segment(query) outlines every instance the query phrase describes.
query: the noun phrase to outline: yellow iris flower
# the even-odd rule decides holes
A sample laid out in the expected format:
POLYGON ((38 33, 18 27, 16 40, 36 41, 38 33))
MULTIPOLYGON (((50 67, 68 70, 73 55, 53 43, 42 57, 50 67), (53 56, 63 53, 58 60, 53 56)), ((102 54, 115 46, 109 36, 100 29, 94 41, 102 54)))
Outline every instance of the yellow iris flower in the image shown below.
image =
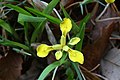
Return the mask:
POLYGON ((114 3, 115 0, 105 0, 106 3, 114 3))
POLYGON ((71 21, 69 18, 64 18, 64 19, 60 24, 60 28, 62 32, 62 36, 63 34, 66 38, 67 33, 71 30, 72 26, 71 21))
MULTIPOLYGON (((60 44, 52 45, 54 46, 49 46, 45 44, 42 44, 37 47, 37 56, 40 57, 46 57, 49 53, 49 52, 53 50, 57 50, 57 52, 55 54, 56 59, 58 60, 62 57, 63 53, 62 51, 66 51, 68 53, 69 57, 70 60, 74 62, 79 62, 77 63, 83 64, 84 60, 84 57, 82 53, 76 50, 74 50, 70 48, 66 45, 66 36, 69 31, 70 33, 70 31, 72 27, 71 20, 68 18, 64 18, 64 19, 60 24, 60 28, 62 32, 62 35, 60 40, 60 44)), ((80 40, 80 38, 76 37, 75 37, 71 39, 68 44, 70 45, 74 45, 78 43, 80 40)))

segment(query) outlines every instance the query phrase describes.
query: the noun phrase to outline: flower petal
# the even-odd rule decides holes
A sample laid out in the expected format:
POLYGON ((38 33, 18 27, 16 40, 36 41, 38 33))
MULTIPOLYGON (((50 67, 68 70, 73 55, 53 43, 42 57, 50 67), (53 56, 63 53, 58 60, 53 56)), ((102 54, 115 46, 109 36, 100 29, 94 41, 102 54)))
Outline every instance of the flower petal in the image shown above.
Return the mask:
POLYGON ((114 3, 115 0, 105 0, 106 3, 114 3))
POLYGON ((52 47, 45 44, 42 44, 38 46, 37 49, 37 56, 40 57, 46 57, 49 53, 52 49, 53 51, 53 48, 52 47))
POLYGON ((84 57, 82 53, 76 50, 69 49, 68 51, 70 60, 74 62, 79 62, 77 63, 83 64, 84 60, 84 57))
POLYGON ((76 45, 80 40, 80 38, 79 37, 75 37, 71 39, 68 44, 72 45, 76 45))
POLYGON ((66 36, 67 33, 71 30, 72 26, 71 20, 68 18, 64 18, 64 19, 60 24, 60 28, 62 32, 62 35, 66 36))
POLYGON ((62 49, 62 45, 60 44, 55 44, 57 45, 53 45, 52 47, 54 50, 58 50, 62 49))
POLYGON ((55 54, 56 59, 59 60, 62 56, 62 52, 61 51, 57 51, 55 54))
POLYGON ((64 51, 68 51, 70 49, 66 44, 63 48, 64 51))
POLYGON ((63 46, 66 45, 66 37, 63 35, 62 35, 60 40, 60 44, 63 46))

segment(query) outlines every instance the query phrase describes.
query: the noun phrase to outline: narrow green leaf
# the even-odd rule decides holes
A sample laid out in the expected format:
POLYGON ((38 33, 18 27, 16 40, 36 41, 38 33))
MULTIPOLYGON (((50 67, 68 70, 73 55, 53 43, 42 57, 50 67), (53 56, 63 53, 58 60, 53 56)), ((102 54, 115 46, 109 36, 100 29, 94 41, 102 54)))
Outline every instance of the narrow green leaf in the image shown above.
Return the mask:
POLYGON ((12 34, 14 33, 12 31, 14 30, 8 25, 10 24, 7 24, 4 20, 0 19, 0 26, 7 31, 12 34))
POLYGON ((68 54, 64 53, 62 58, 60 60, 53 63, 46 67, 41 74, 38 79, 39 80, 44 80, 47 75, 54 69, 59 66, 65 63, 66 62, 65 58, 66 60, 67 55, 68 54))
POLYGON ((61 65, 59 61, 57 61, 53 63, 46 67, 43 71, 38 79, 39 80, 44 80, 47 75, 55 68, 56 68, 56 67, 61 65))
POLYGON ((62 5, 61 4, 61 8, 65 16, 66 17, 71 19, 73 27, 72 28, 72 32, 76 34, 77 32, 78 34, 79 28, 69 15, 66 11, 62 5))
POLYGON ((11 8, 19 13, 25 14, 28 15, 32 15, 30 13, 23 9, 18 6, 10 4, 6 4, 4 5, 10 8, 11 8))
POLYGON ((41 17, 35 17, 27 15, 20 13, 18 17, 18 22, 22 24, 23 26, 24 24, 24 22, 41 22, 47 18, 41 17))
POLYGON ((0 40, 0 44, 5 46, 18 47, 19 47, 25 50, 29 51, 29 47, 26 46, 26 45, 16 42, 8 40, 0 40))
POLYGON ((89 19, 90 19, 91 15, 92 14, 87 14, 83 20, 81 20, 79 27, 79 29, 80 27, 79 32, 76 36, 80 38, 82 40, 76 45, 75 49, 77 50, 80 50, 81 52, 83 40, 84 38, 85 30, 85 26, 89 19))
POLYGON ((0 26, 12 35, 18 40, 20 40, 17 34, 13 28, 3 20, 1 18, 0 21, 0 26))
POLYGON ((41 12, 32 8, 26 7, 27 10, 34 14, 38 16, 42 16, 47 18, 50 22, 57 24, 60 24, 61 21, 57 18, 51 16, 41 12))
MULTIPOLYGON (((61 21, 60 20, 49 15, 47 14, 50 14, 55 6, 56 6, 59 1, 60 0, 52 0, 48 5, 44 11, 43 12, 43 13, 37 10, 30 8, 26 7, 27 10, 34 14, 38 16, 42 16, 46 17, 49 21, 57 24, 60 24, 61 21)), ((31 42, 35 42, 35 41, 39 34, 39 36, 41 36, 44 29, 44 26, 47 21, 48 20, 43 20, 45 21, 41 22, 39 26, 38 25, 38 29, 37 27, 36 29, 33 33, 32 35, 31 42)))
MULTIPOLYGON (((26 7, 27 11, 28 10, 34 14, 38 16, 42 16, 47 18, 50 22, 52 22, 56 24, 60 24, 61 21, 58 19, 43 13, 37 10, 30 8, 26 7)), ((35 41, 39 34, 40 37, 41 36, 44 29, 44 26, 47 20, 43 20, 33 33, 32 35, 31 42, 31 43, 35 41)))
POLYGON ((81 77, 81 73, 78 67, 78 64, 77 63, 73 63, 72 61, 72 64, 77 73, 79 80, 83 80, 82 75, 81 77))
POLYGON ((54 69, 58 66, 63 65, 61 64, 65 63, 65 61, 61 63, 59 62, 61 61, 57 61, 53 63, 46 67, 43 71, 38 79, 39 80, 44 80, 47 75, 54 69))
POLYGON ((51 14, 51 12, 53 11, 53 7, 54 9, 55 7, 58 3, 60 0, 52 0, 44 10, 43 13, 47 14, 51 14))
POLYGON ((36 39, 37 37, 38 39, 38 35, 41 36, 44 29, 43 25, 44 26, 46 22, 46 20, 43 20, 37 27, 34 31, 31 38, 31 43, 34 43, 36 39))
POLYGON ((79 43, 77 43, 77 46, 76 44, 75 49, 81 51, 83 42, 85 30, 85 23, 82 23, 81 30, 80 31, 76 36, 80 38, 81 39, 79 43))
POLYGON ((30 39, 29 32, 29 23, 25 22, 24 23, 24 28, 25 40, 27 45, 30 46, 30 44, 29 37, 30 39))

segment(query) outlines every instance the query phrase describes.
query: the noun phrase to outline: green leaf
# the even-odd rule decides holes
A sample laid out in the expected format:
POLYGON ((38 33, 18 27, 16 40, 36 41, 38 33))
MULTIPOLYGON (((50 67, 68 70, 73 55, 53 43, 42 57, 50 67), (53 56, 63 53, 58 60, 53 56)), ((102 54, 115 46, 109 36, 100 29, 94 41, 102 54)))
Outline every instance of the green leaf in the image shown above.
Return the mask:
POLYGON ((54 69, 58 66, 63 65, 61 64, 65 63, 65 61, 62 63, 59 62, 61 61, 57 61, 53 63, 46 67, 43 71, 38 79, 39 80, 44 80, 47 75, 54 69))
POLYGON ((44 29, 44 26, 46 22, 46 20, 43 20, 37 27, 32 34, 31 40, 31 44, 32 42, 33 44, 38 37, 38 35, 41 36, 44 29))
POLYGON ((66 74, 68 76, 67 80, 74 80, 74 75, 73 70, 69 67, 68 69, 67 67, 66 74))
POLYGON ((41 74, 38 79, 39 80, 44 80, 47 75, 54 69, 59 66, 65 63, 66 62, 68 61, 65 60, 67 56, 68 55, 64 52, 63 51, 63 56, 60 60, 53 63, 46 67, 41 74))
POLYGON ((27 15, 20 13, 18 17, 18 22, 22 24, 23 26, 24 24, 24 22, 41 22, 47 18, 41 17, 35 17, 27 15))
POLYGON ((15 28, 13 28, 3 20, 1 18, 0 21, 0 26, 12 35, 18 40, 20 40, 17 34, 14 29, 15 28))
POLYGON ((24 31, 26 44, 30 46, 30 44, 29 37, 30 39, 29 32, 29 23, 25 22, 24 23, 24 31))
POLYGON ((26 46, 26 45, 16 42, 8 40, 0 40, 0 44, 5 46, 18 47, 19 47, 25 50, 29 51, 29 47, 26 46))
POLYGON ((77 32, 78 34, 79 28, 69 15, 66 11, 62 5, 61 4, 61 8, 65 16, 65 17, 70 18, 72 22, 72 27, 73 25, 72 30, 72 32, 76 34, 77 32))
POLYGON ((23 9, 15 5, 9 4, 5 4, 5 6, 6 6, 10 8, 11 8, 19 13, 25 14, 28 15, 32 15, 30 13, 23 9))
POLYGON ((76 36, 80 38, 82 40, 76 45, 75 49, 81 51, 82 47, 83 39, 84 39, 85 29, 86 24, 90 18, 91 16, 91 14, 87 14, 85 17, 80 23, 79 28, 80 26, 79 32, 76 36))
MULTIPOLYGON (((38 16, 42 16, 45 17, 51 22, 58 24, 60 24, 61 21, 57 18, 55 18, 47 14, 50 14, 55 6, 56 6, 59 1, 60 0, 52 0, 48 5, 43 12, 43 13, 37 10, 30 8, 26 7, 27 10, 34 14, 38 16)), ((34 43, 37 37, 38 39, 38 34, 41 38, 42 33, 44 29, 45 24, 47 21, 48 20, 43 20, 45 21, 41 22, 39 26, 38 25, 38 29, 37 27, 36 29, 33 33, 31 39, 31 44, 33 41, 34 43)))
POLYGON ((32 8, 26 7, 27 10, 34 14, 38 16, 42 16, 47 18, 50 22, 57 24, 60 24, 61 21, 57 18, 51 16, 41 12, 32 8))
POLYGON ((39 80, 44 80, 47 75, 55 68, 56 68, 56 67, 61 65, 59 61, 57 61, 53 63, 46 67, 43 71, 38 79, 39 80))
MULTIPOLYGON (((24 26, 25 38, 25 39, 27 42, 28 44, 29 42, 28 37, 29 37, 28 33, 29 25, 27 22, 31 22, 34 26, 34 23, 39 23, 39 25, 41 21, 42 22, 47 18, 41 17, 35 17, 27 15, 20 13, 18 17, 18 22, 24 26)), ((36 33, 35 33, 33 34, 38 34, 36 33)), ((38 26, 37 29, 38 31, 38 26)), ((35 29, 36 29, 36 28, 35 27, 35 29)))
POLYGON ((58 3, 60 0, 52 0, 44 10, 43 13, 47 14, 51 14, 51 12, 53 11, 53 7, 54 9, 55 7, 58 3))
POLYGON ((81 73, 78 67, 78 64, 77 63, 73 63, 72 61, 72 64, 77 73, 79 80, 83 80, 81 73))

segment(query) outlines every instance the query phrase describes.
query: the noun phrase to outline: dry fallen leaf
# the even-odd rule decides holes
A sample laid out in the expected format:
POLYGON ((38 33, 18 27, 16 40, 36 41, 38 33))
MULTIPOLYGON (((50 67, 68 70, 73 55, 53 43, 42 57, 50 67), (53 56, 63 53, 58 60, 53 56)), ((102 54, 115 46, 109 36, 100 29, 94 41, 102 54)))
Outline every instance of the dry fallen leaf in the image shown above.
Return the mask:
POLYGON ((23 59, 22 61, 22 56, 21 55, 11 51, 9 51, 7 56, 6 57, 2 57, 0 60, 0 80, 15 80, 21 75, 22 65, 23 59))
POLYGON ((41 71, 42 64, 39 64, 42 62, 39 63, 37 59, 35 59, 32 61, 32 65, 31 65, 29 70, 28 71, 27 70, 25 74, 21 75, 18 79, 19 80, 36 80, 40 74, 40 73, 42 70, 41 71))
MULTIPOLYGON (((110 21, 98 22, 95 24, 95 27, 92 33, 92 39, 91 43, 88 42, 87 46, 86 44, 83 50, 83 52, 85 56, 85 62, 84 67, 85 67, 90 70, 99 64, 101 59, 104 55, 105 54, 104 51, 105 51, 107 47, 109 42, 109 38, 111 35, 114 29, 115 23, 115 21, 113 20, 110 21)), ((116 15, 110 6, 108 9, 102 17, 102 19, 104 19, 110 17, 116 16, 116 15)))
POLYGON ((107 80, 119 80, 120 78, 119 74, 120 76, 120 70, 119 72, 120 66, 120 49, 116 48, 113 48, 107 52, 106 56, 102 59, 101 64, 101 69, 102 75, 103 75, 109 79, 107 80))

